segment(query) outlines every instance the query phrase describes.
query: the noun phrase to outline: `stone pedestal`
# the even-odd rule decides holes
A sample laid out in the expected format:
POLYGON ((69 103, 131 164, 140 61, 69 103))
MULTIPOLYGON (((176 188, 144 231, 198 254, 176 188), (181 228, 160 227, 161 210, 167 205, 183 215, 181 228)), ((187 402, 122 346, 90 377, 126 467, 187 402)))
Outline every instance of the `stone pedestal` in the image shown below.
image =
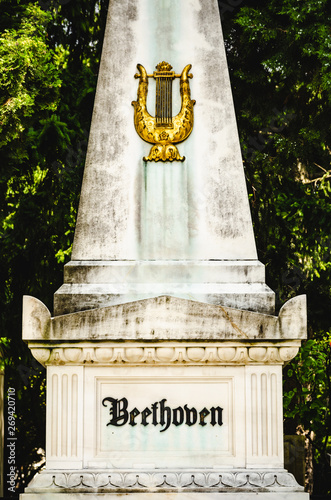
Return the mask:
POLYGON ((211 304, 218 304, 270 314, 274 313, 275 294, 265 283, 265 268, 258 260, 228 261, 210 261, 206 260, 192 261, 187 260, 157 261, 72 261, 64 267, 64 283, 54 296, 54 310, 56 315, 77 311, 119 304, 162 295, 169 295, 190 300, 202 301, 211 304))
POLYGON ((34 298, 26 297, 24 303, 24 337, 37 360, 47 366, 47 412, 46 469, 32 480, 23 497, 28 499, 47 498, 83 498, 93 495, 108 498, 124 494, 148 493, 152 497, 157 494, 202 496, 224 492, 229 498, 237 494, 265 498, 304 498, 303 488, 284 468, 282 418, 282 366, 296 355, 306 329, 305 298, 301 296, 291 300, 282 309, 278 317, 168 297, 162 297, 53 317, 44 305, 34 298))

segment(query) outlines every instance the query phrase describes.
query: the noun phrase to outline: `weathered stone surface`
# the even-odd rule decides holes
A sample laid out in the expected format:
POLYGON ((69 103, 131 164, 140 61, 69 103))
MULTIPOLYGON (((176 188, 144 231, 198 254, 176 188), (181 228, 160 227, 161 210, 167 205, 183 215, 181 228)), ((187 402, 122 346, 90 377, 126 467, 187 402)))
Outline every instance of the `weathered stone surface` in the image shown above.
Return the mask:
POLYGON ((190 261, 186 260, 166 261, 140 261, 73 261, 67 264, 64 269, 64 285, 54 294, 54 315, 56 316, 93 308, 102 307, 136 301, 162 295, 167 295, 200 302, 260 312, 266 314, 274 314, 275 294, 265 283, 265 267, 258 261, 190 261))
MULTIPOLYGON (((112 0, 109 5, 108 18, 90 135, 72 256, 73 260, 203 259, 257 259, 241 155, 218 8, 217 0, 173 0, 169 2, 157 2, 153 0, 112 0), (132 101, 137 95, 136 65, 141 62, 150 74, 161 60, 168 61, 178 74, 188 64, 192 64, 193 78, 190 82, 192 98, 196 99, 194 128, 190 137, 178 146, 186 162, 144 164, 142 157, 150 150, 150 145, 141 140, 134 129, 132 101)), ((174 115, 178 112, 179 95, 178 82, 173 91, 174 115)), ((150 80, 149 107, 153 115, 153 80, 150 80)))
POLYGON ((222 305, 234 308, 260 312, 266 314, 274 314, 275 294, 267 285, 258 283, 225 283, 221 284, 215 283, 161 283, 157 284, 139 283, 141 284, 119 283, 117 284, 64 284, 54 295, 54 315, 56 316, 94 308, 101 308, 116 305, 167 295, 188 300, 193 300, 213 305, 222 305))
POLYGON ((107 366, 122 364, 127 366, 138 365, 181 365, 186 366, 201 365, 223 365, 278 364, 287 363, 297 355, 300 345, 300 341, 291 340, 278 342, 262 341, 255 342, 247 341, 228 342, 222 341, 217 343, 211 342, 201 342, 197 343, 187 342, 176 343, 172 342, 152 343, 145 343, 132 342, 121 345, 107 341, 99 341, 97 345, 93 342, 83 341, 72 344, 63 342, 50 344, 46 343, 29 342, 29 346, 33 355, 39 363, 45 366, 54 365, 62 365, 93 364, 93 366, 107 366))
MULTIPOLYGON (((273 493, 265 492, 227 492, 226 496, 226 500, 309 500, 309 494, 304 492, 278 492, 273 493)), ((191 491, 183 493, 168 492, 161 495, 164 500, 219 500, 219 492, 197 492, 191 491)), ((64 492, 58 493, 48 492, 43 494, 43 500, 89 500, 91 497, 91 493, 70 493, 64 492)), ((99 498, 103 500, 122 500, 127 497, 127 493, 97 493, 99 498)), ((20 500, 40 500, 40 493, 25 493, 20 495, 20 500)), ((144 499, 149 500, 160 500, 160 493, 154 493, 144 492, 144 499)), ((140 500, 141 493, 130 492, 130 500, 140 500)))
POLYGON ((275 491, 279 493, 294 492, 302 492, 303 488, 298 485, 294 477, 285 470, 256 470, 248 472, 244 470, 211 470, 202 471, 189 471, 181 472, 169 470, 139 472, 133 471, 100 471, 93 473, 82 471, 69 471, 65 473, 49 471, 36 475, 25 492, 41 492, 73 490, 77 492, 91 492, 96 489, 101 493, 118 491, 119 492, 154 492, 165 493, 176 491, 183 493, 188 490, 192 492, 202 490, 210 493, 215 492, 227 492, 235 490, 240 494, 241 491, 248 493, 252 490, 256 493, 267 488, 269 492, 275 491))
POLYGON ((281 309, 278 317, 249 311, 239 310, 171 297, 163 296, 114 306, 83 311, 51 318, 51 314, 43 304, 37 299, 27 296, 24 300, 24 313, 23 336, 24 340, 79 340, 84 339, 101 340, 188 340, 251 339, 302 339, 306 337, 306 296, 299 296, 288 301, 281 309))
MULTIPOLYGON (((264 267, 258 262, 253 232, 218 8, 217 0, 175 0, 160 3, 153 0, 111 0, 108 17, 76 228, 71 263, 65 267, 64 285, 54 294, 54 316, 119 304, 165 295, 268 314, 274 314, 275 295, 264 283, 264 267), (192 64, 193 78, 190 82, 192 98, 196 100, 194 129, 189 138, 178 146, 187 159, 183 162, 145 162, 141 159, 149 151, 150 145, 141 140, 134 129, 132 101, 137 94, 136 65, 141 62, 150 74, 161 60, 168 61, 178 74, 187 64, 192 64)), ((173 115, 177 113, 180 100, 178 83, 175 79, 173 91, 173 115)), ((151 114, 154 108, 155 81, 150 78, 148 105, 151 114)))
POLYGON ((100 284, 135 283, 140 284, 144 283, 153 284, 180 283, 191 284, 214 283, 225 284, 229 283, 234 284, 265 284, 265 266, 257 260, 228 260, 224 261, 206 260, 174 260, 170 261, 150 260, 138 260, 134 261, 71 261, 64 266, 64 284, 100 284))

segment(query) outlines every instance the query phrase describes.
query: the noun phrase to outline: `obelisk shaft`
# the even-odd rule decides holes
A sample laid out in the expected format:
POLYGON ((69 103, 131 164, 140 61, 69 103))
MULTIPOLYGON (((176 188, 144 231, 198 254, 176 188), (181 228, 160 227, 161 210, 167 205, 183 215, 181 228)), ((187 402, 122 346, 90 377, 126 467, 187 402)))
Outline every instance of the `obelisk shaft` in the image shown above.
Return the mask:
MULTIPOLYGON (((76 260, 203 259, 237 259, 244 260, 257 258, 245 182, 218 9, 216 0, 193 1, 189 0, 156 1, 152 0, 127 1, 113 0, 110 4, 83 184, 72 257, 76 260), (131 101, 136 98, 137 82, 134 78, 137 63, 143 64, 149 74, 160 61, 168 61, 179 74, 187 64, 192 64, 191 95, 196 100, 194 128, 189 138, 177 147, 186 158, 185 162, 161 163, 149 162, 145 165, 141 157, 148 155, 150 145, 140 139, 134 128, 131 101), (161 237, 158 249, 148 239, 157 228, 160 234, 173 234, 173 244, 164 249, 161 237), (160 203, 146 207, 151 197, 163 200, 164 214, 160 209, 160 203), (181 234, 177 239, 172 221, 178 218, 175 230, 181 234), (169 188, 171 182, 176 183, 173 194, 169 188), (154 226, 156 216, 158 228, 154 226)), ((152 78, 149 85, 149 112, 154 114, 155 84, 152 78)), ((180 98, 178 86, 174 85, 174 114, 180 98)))
MULTIPOLYGON (((54 315, 163 295, 167 295, 269 313, 273 313, 274 295, 265 285, 264 265, 258 262, 249 206, 217 0, 111 0, 104 42, 71 262, 65 266, 65 283, 55 295, 54 315), (195 100, 193 129, 187 139, 176 144, 180 155, 185 157, 185 161, 143 161, 151 152, 151 144, 143 140, 136 131, 137 94, 140 78, 135 78, 138 63, 145 68, 148 75, 152 75, 157 65, 163 62, 170 63, 175 74, 181 74, 187 65, 191 65, 189 82, 192 100, 195 100)), ((151 76, 148 80, 147 111, 152 115, 155 109, 156 80, 151 76)), ((181 106, 179 78, 174 78, 172 86, 173 116, 178 116, 181 106)), ((169 133, 164 128, 164 138, 169 133)))

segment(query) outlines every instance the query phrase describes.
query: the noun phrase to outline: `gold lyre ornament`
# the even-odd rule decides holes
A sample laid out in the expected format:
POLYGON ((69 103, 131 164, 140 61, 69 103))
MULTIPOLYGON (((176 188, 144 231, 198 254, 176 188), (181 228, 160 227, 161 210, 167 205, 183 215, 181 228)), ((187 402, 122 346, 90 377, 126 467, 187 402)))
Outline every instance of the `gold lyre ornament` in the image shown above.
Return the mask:
POLYGON ((152 147, 148 156, 143 158, 144 161, 184 161, 186 158, 181 156, 175 144, 183 141, 189 136, 193 129, 194 117, 193 108, 195 101, 190 99, 190 93, 189 78, 194 77, 189 72, 192 66, 190 64, 185 67, 180 75, 172 71, 172 67, 169 63, 161 62, 156 67, 156 71, 151 75, 147 74, 145 69, 140 63, 136 66, 140 73, 135 75, 135 78, 139 78, 139 82, 137 96, 137 101, 133 101, 134 111, 134 120, 135 128, 139 136, 145 141, 154 144, 152 147), (176 77, 180 78, 181 110, 175 117, 172 117, 172 82, 176 77), (156 81, 156 96, 155 117, 151 116, 147 110, 148 78, 153 77, 156 81))

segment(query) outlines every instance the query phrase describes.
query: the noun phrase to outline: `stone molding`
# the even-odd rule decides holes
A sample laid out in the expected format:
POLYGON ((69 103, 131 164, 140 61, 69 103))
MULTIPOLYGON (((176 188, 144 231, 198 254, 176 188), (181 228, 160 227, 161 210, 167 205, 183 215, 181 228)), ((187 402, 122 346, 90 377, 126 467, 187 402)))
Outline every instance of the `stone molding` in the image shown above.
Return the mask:
POLYGON ((273 316, 255 312, 214 305, 168 296, 161 296, 112 306, 93 309, 52 317, 46 306, 39 300, 25 295, 23 302, 23 340, 28 341, 79 341, 83 340, 98 341, 167 341, 184 340, 199 341, 250 340, 268 341, 305 339, 307 329, 306 296, 298 296, 286 302, 281 309, 278 316, 273 316))
POLYGON ((93 472, 87 471, 72 471, 64 472, 47 470, 35 476, 24 492, 28 493, 33 492, 39 493, 46 492, 63 492, 67 491, 78 492, 91 492, 96 490, 101 493, 110 491, 114 492, 155 491, 159 492, 180 491, 222 491, 226 492, 237 491, 263 491, 267 492, 274 491, 280 492, 284 491, 303 491, 303 487, 298 484, 293 475, 285 470, 252 470, 242 469, 233 471, 224 470, 216 471, 185 471, 181 472, 171 471, 145 472, 131 471, 97 471, 93 472))
POLYGON ((222 283, 226 284, 243 283, 265 284, 265 266, 257 260, 228 260, 224 261, 192 260, 175 260, 159 261, 133 260, 131 261, 71 261, 64 265, 64 283, 71 284, 99 284, 152 283, 156 285, 163 283, 194 283, 222 283))
POLYGON ((260 342, 256 344, 242 342, 238 343, 219 343, 215 344, 203 343, 183 343, 179 345, 174 343, 147 345, 133 343, 121 345, 113 343, 100 343, 96 345, 91 343, 53 344, 48 343, 43 345, 35 343, 28 343, 34 357, 43 365, 79 365, 83 364, 104 365, 115 364, 138 365, 176 365, 180 364, 189 365, 215 365, 280 364, 287 363, 297 355, 300 345, 300 341, 287 341, 275 343, 260 342))

